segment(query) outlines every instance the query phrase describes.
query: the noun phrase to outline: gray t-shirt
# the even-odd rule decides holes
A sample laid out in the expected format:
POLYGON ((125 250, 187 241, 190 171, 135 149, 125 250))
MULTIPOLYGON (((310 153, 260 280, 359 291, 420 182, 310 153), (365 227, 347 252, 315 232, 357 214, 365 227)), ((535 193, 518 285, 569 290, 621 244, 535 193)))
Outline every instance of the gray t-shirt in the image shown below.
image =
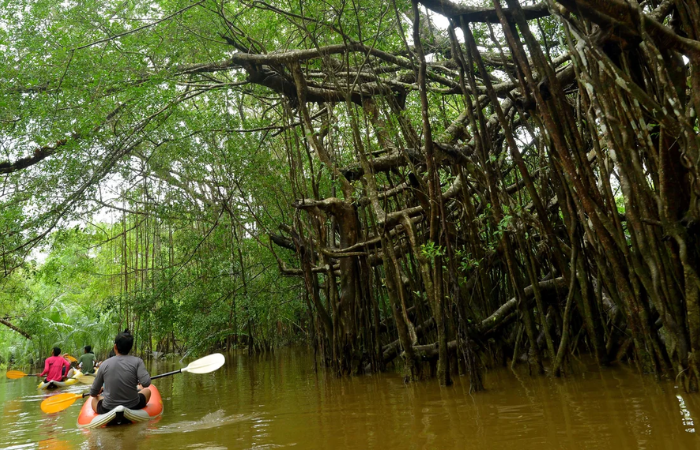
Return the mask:
POLYGON ((97 396, 104 383, 103 398, 103 407, 106 409, 112 409, 118 406, 122 405, 128 408, 132 408, 138 405, 139 401, 137 386, 139 383, 144 387, 150 386, 151 379, 141 358, 129 355, 117 355, 104 361, 100 366, 90 391, 90 396, 97 396))

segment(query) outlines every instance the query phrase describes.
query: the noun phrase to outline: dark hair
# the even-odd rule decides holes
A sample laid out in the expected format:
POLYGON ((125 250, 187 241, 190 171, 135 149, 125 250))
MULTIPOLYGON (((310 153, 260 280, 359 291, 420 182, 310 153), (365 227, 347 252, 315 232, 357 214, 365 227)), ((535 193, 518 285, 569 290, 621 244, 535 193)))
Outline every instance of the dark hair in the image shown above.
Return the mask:
POLYGON ((92 349, 90 345, 88 345, 84 347, 84 349, 86 353, 90 353, 92 349))
POLYGON ((54 347, 53 350, 53 356, 59 356, 61 352, 61 349, 58 347, 54 347))
POLYGON ((127 355, 131 350, 133 346, 133 342, 134 340, 131 334, 128 329, 126 329, 117 335, 114 341, 117 347, 118 352, 123 355, 127 355))

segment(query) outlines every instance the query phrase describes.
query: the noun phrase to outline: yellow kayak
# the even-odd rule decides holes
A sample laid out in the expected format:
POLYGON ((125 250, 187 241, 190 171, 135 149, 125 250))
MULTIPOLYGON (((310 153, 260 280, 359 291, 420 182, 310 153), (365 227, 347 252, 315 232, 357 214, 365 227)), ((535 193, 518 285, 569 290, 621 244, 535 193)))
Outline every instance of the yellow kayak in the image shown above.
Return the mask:
POLYGON ((71 386, 76 384, 79 382, 77 378, 70 378, 63 381, 57 381, 41 382, 38 386, 39 389, 53 389, 61 387, 71 386))
MULTIPOLYGON (((61 387, 71 386, 76 384, 80 381, 81 377, 93 377, 95 374, 87 375, 82 374, 80 370, 76 369, 72 369, 73 371, 73 376, 63 381, 59 381, 41 382, 38 386, 39 389, 53 389, 61 387)), ((96 369, 95 373, 96 375, 97 371, 96 369)))

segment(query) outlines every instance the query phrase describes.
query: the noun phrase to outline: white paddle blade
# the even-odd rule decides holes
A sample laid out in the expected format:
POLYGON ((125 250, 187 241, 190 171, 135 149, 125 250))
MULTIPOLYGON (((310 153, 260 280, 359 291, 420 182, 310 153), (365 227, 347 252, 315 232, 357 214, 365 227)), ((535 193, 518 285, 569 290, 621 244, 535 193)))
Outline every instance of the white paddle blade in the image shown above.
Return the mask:
POLYGON ((192 362, 187 367, 182 369, 182 372, 187 372, 197 374, 202 374, 212 372, 216 370, 222 366, 225 362, 225 358, 221 353, 217 353, 202 358, 192 362))

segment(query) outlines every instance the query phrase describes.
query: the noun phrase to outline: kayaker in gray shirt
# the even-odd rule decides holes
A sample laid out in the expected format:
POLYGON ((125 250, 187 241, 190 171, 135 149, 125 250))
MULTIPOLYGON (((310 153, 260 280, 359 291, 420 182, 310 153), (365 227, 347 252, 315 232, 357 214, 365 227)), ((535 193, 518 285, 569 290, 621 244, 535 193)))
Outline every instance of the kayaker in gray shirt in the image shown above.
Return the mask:
POLYGON ((116 336, 114 349, 115 356, 104 361, 100 366, 90 391, 92 398, 92 407, 99 414, 104 414, 118 406, 122 405, 130 409, 141 409, 145 407, 150 399, 151 393, 148 388, 151 380, 142 359, 128 354, 133 346, 133 337, 127 329, 116 336))

